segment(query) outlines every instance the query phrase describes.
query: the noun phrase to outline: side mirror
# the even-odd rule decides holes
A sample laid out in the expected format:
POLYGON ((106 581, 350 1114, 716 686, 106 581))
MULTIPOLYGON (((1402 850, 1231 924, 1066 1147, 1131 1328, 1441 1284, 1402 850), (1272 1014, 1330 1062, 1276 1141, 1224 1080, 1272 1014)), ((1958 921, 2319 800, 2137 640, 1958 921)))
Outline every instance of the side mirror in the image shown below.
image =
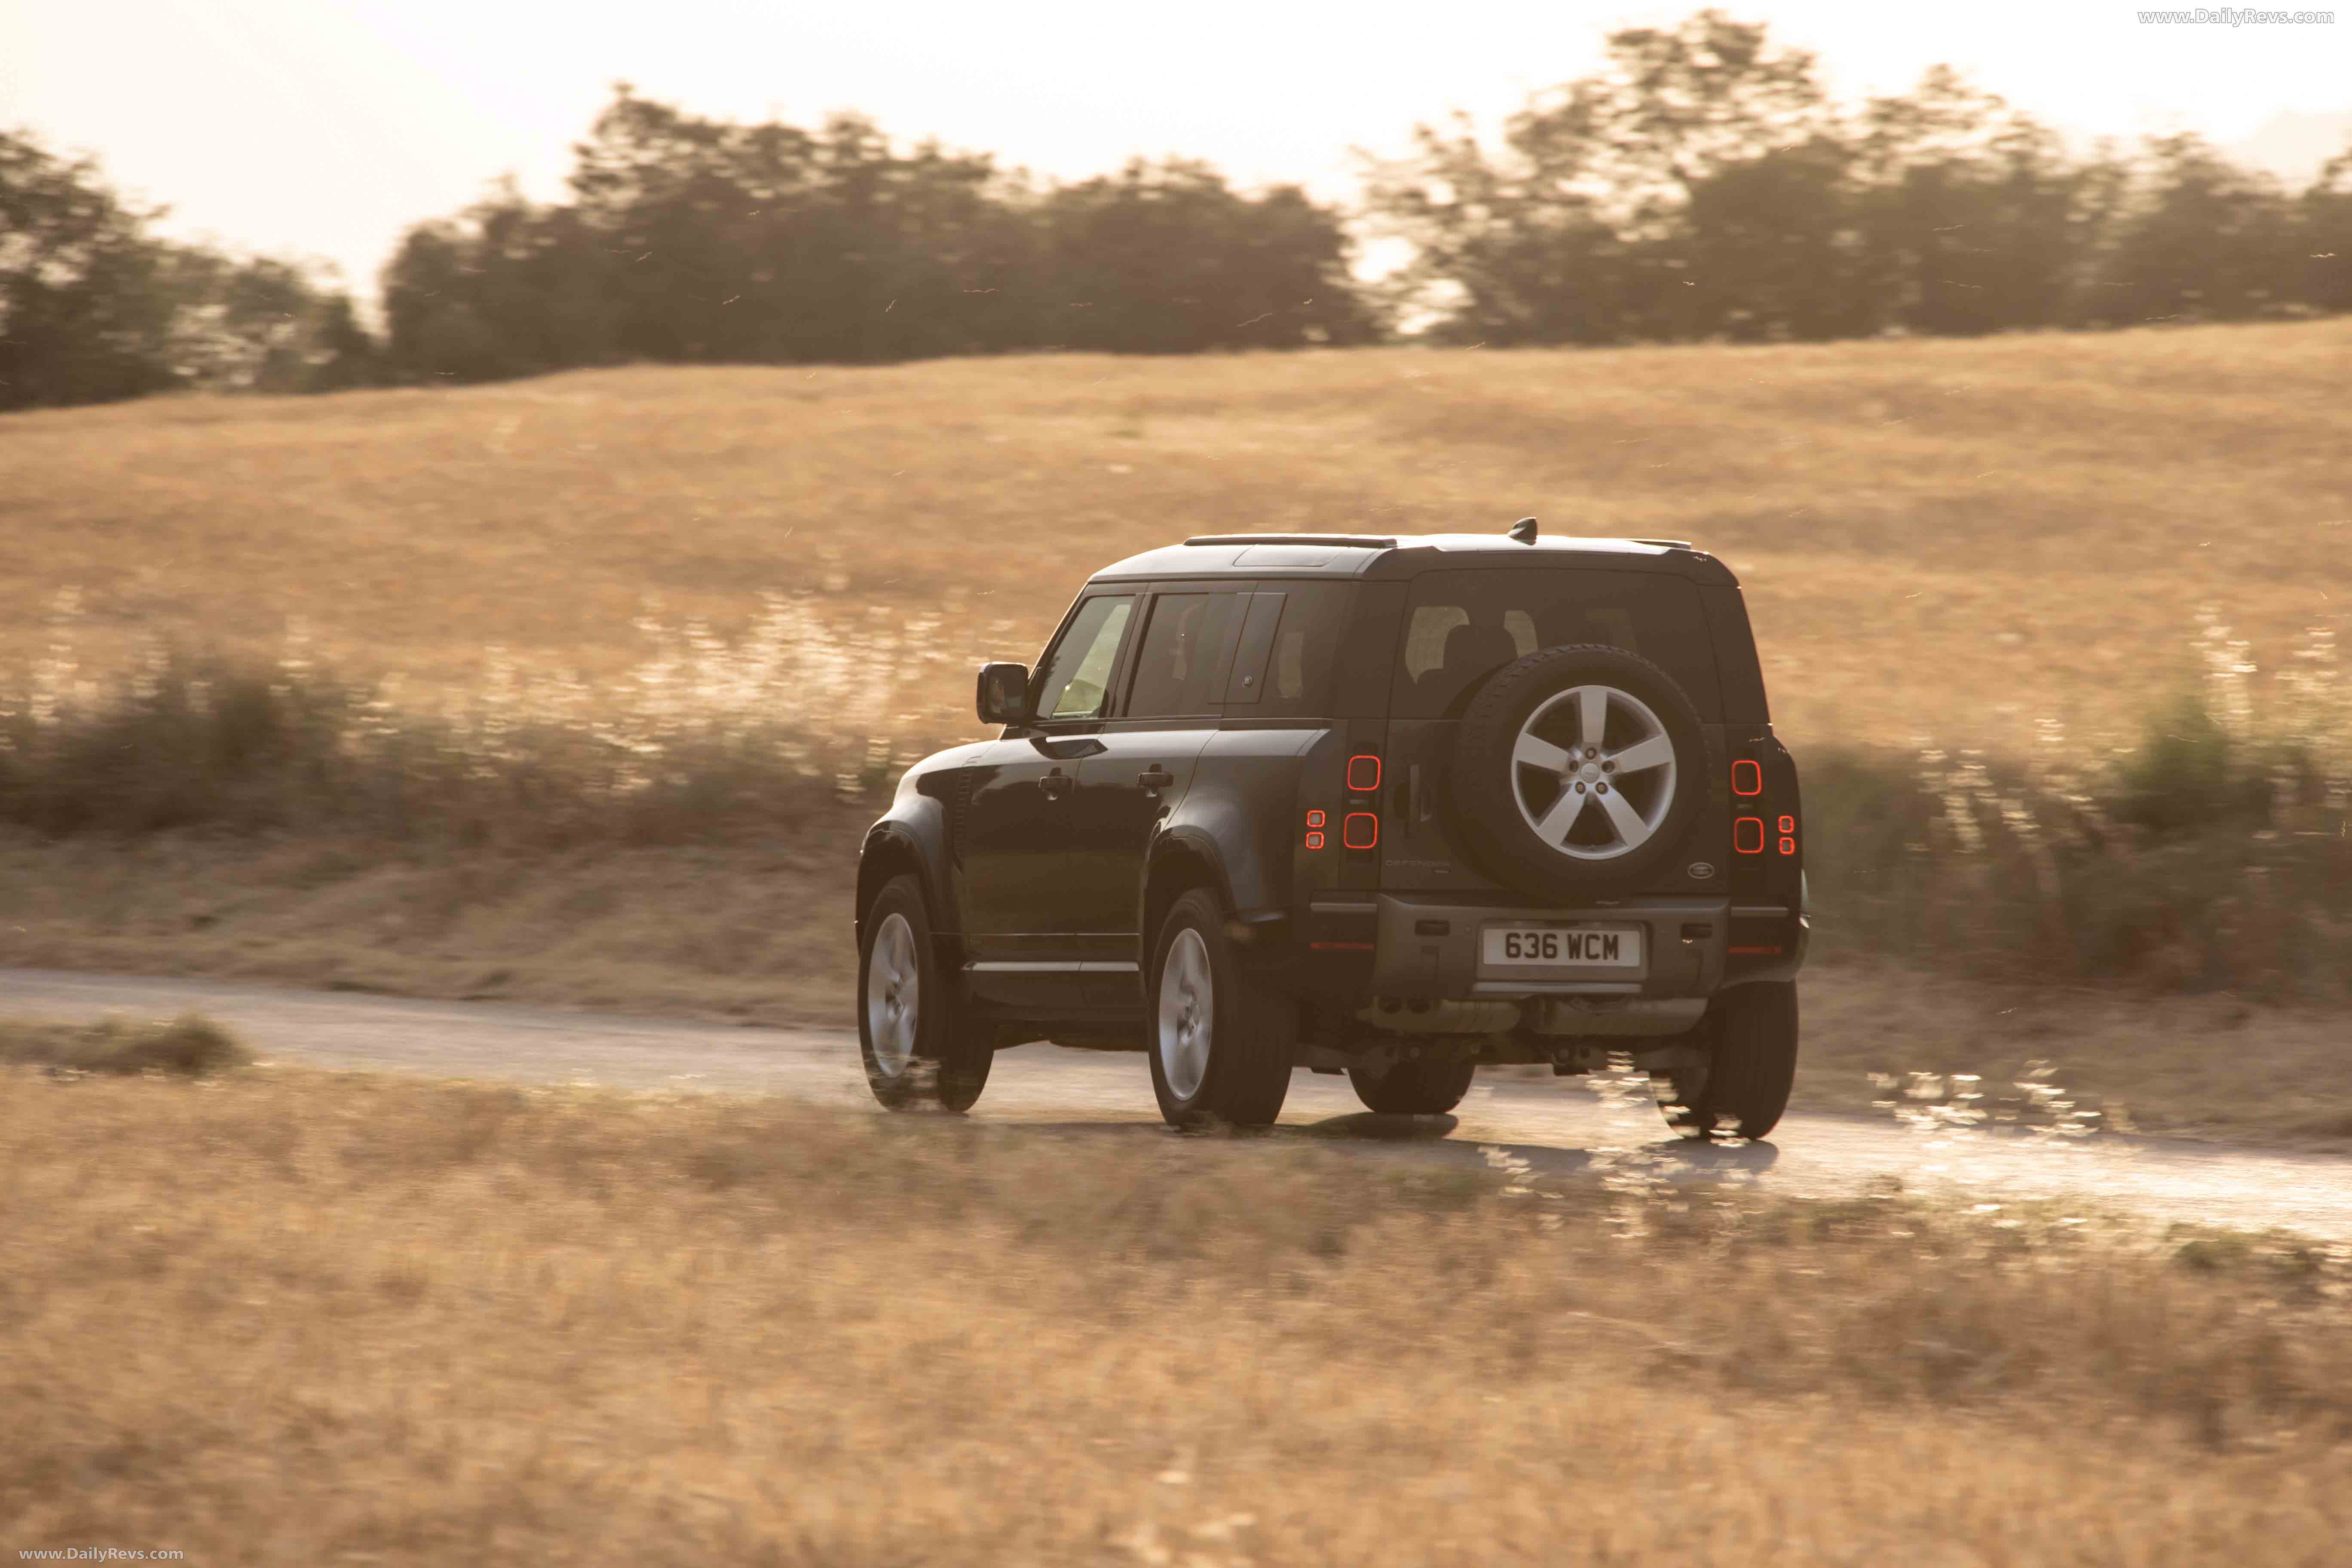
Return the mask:
POLYGON ((992 662, 982 666, 978 673, 976 700, 979 718, 987 724, 1019 724, 1028 721, 1028 690, 1030 672, 1026 666, 1011 662, 992 662))

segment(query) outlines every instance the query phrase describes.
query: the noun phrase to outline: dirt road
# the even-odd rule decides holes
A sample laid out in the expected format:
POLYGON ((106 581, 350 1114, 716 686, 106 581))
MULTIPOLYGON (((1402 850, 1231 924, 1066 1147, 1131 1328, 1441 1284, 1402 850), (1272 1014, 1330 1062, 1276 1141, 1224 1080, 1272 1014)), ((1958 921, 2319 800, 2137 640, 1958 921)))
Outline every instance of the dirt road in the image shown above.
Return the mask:
MULTIPOLYGON (((1914 1191, 1951 1185, 1984 1203, 2048 1198, 2137 1212, 2153 1219, 2297 1231, 2352 1241, 2352 1159, 2116 1137, 2054 1142, 1996 1132, 1930 1135, 1884 1120, 1792 1112, 1767 1144, 1718 1149, 1667 1140, 1654 1109, 1586 1081, 1482 1080, 1453 1118, 1386 1118, 1364 1114, 1343 1079, 1298 1074, 1276 1135, 1322 1138, 1376 1156, 1526 1163, 1537 1172, 1570 1172, 1627 1161, 1675 1181, 1743 1181, 1794 1194, 1832 1195, 1892 1177, 1914 1191)), ((741 1027, 627 1016, 287 990, 213 981, 0 969, 0 1013, 73 1020, 111 1012, 158 1016, 195 1008, 236 1029, 264 1058, 323 1067, 620 1088, 777 1093, 847 1109, 872 1110, 848 1032, 741 1027)), ((1124 1137, 1162 1137, 1142 1058, 1027 1047, 1002 1054, 974 1119, 1124 1137)))

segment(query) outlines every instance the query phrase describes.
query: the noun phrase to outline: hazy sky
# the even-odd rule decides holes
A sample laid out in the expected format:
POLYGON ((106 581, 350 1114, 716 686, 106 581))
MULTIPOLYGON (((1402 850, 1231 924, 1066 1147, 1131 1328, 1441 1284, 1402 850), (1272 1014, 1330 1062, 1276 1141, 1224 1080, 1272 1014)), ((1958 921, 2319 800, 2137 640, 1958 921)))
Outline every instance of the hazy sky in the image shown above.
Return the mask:
MULTIPOLYGON (((929 135, 1055 176, 1086 176, 1139 154, 1202 156, 1244 183, 1297 179, 1328 198, 1351 190, 1350 145, 1396 152, 1411 124, 1464 108, 1491 125, 1535 90, 1591 69, 1610 28, 1675 21, 1699 6, 1583 5, 1570 0, 1453 0, 1444 5, 1191 0, 1182 5, 1036 3, 754 4, 747 0, 0 0, 0 126, 30 127, 53 146, 97 153, 119 187, 174 208, 171 229, 257 249, 332 259, 365 292, 405 224, 458 209, 509 170, 540 198, 557 196, 576 141, 617 79, 698 113, 811 123, 834 108, 866 110, 902 142, 929 135)), ((2080 136, 2196 129, 2229 144, 2287 112, 2352 111, 2352 0, 2282 0, 2343 6, 2334 26, 2161 26, 2138 23, 2137 5, 2100 0, 1979 0, 1946 5, 1906 0, 1773 0, 1724 7, 1817 53, 1840 94, 1905 89, 1937 60, 2080 136)))

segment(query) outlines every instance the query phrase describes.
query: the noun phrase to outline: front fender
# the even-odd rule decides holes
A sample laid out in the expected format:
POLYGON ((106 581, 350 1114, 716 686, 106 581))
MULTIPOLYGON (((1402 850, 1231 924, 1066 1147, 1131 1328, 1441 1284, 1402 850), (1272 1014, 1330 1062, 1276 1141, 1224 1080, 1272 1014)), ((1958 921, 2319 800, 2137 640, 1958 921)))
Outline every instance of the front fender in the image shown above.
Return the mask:
POLYGON ((919 795, 894 802, 891 810, 869 827, 861 845, 854 924, 862 943, 864 914, 883 885, 898 875, 912 872, 921 884, 935 935, 955 935, 960 930, 958 913, 947 873, 946 813, 940 801, 919 795))

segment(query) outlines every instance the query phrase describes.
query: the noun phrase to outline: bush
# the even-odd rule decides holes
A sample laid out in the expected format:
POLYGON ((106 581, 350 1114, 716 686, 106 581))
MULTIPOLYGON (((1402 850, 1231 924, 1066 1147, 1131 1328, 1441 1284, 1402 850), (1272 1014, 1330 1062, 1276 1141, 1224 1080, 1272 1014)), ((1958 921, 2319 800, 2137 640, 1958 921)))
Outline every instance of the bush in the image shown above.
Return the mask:
POLYGON ((127 1075, 153 1071, 200 1078, 250 1064, 251 1054, 222 1026, 193 1012, 169 1021, 137 1022, 110 1018, 90 1026, 0 1022, 0 1061, 46 1065, 86 1072, 127 1075))
POLYGON ((2118 789, 2113 813, 2116 820, 2163 836, 2200 833, 2234 824, 2267 825, 2271 813, 2271 783, 2263 772, 2247 766, 2247 748, 2208 710, 2202 700, 2185 695, 2147 722, 2140 744, 2118 771, 2118 789))
POLYGON ((2340 787, 2307 739, 2251 739, 2191 698, 2151 718, 2137 746, 2101 766, 2036 764, 1970 754, 1842 749, 1803 758, 1816 952, 1825 955, 1868 952, 1921 958, 2000 978, 2060 981, 2133 980, 2174 989, 2242 989, 2275 997, 2339 995, 2347 990, 2342 932, 2352 921, 2352 855, 2340 787))

